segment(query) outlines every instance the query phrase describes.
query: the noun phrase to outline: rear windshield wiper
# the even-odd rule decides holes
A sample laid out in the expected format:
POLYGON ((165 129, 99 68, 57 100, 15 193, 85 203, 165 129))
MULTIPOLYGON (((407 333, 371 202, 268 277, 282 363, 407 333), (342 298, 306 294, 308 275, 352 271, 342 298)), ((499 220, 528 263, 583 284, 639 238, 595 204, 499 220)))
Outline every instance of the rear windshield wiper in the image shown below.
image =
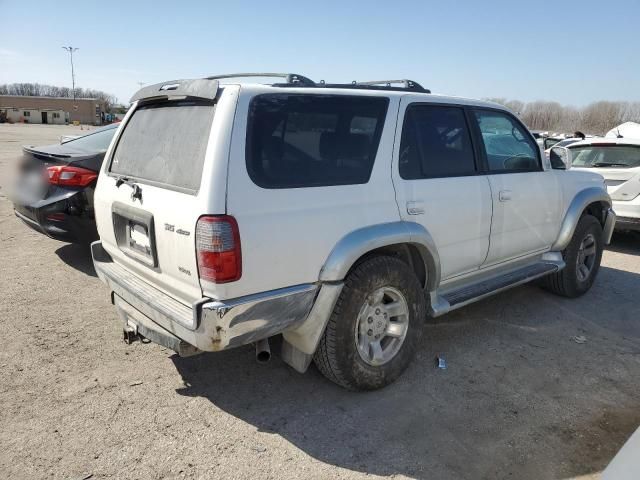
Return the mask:
POLYGON ((116 186, 118 189, 121 185, 125 184, 131 187, 132 188, 137 185, 136 183, 127 177, 123 176, 118 176, 116 182, 116 186))
POLYGON ((133 200, 138 199, 142 202, 142 190, 139 185, 127 177, 123 176, 117 177, 116 184, 115 184, 118 189, 123 183, 131 187, 133 191, 131 196, 133 200))
POLYGON ((594 167, 630 167, 630 165, 621 163, 614 163, 602 162, 598 162, 591 165, 594 167))

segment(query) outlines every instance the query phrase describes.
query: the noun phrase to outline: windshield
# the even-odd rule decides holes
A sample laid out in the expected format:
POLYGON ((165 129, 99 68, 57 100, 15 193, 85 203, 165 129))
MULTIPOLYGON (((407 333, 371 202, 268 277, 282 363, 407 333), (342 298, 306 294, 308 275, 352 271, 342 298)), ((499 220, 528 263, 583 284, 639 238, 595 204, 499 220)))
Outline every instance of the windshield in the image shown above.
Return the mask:
POLYGON ((87 153, 94 152, 106 151, 118 127, 110 127, 78 138, 67 141, 63 144, 72 146, 73 148, 87 153))
POLYGON ((609 145, 587 145, 574 147, 570 147, 572 154, 572 166, 577 167, 595 168, 602 167, 610 167, 627 168, 640 166, 640 146, 620 145, 613 144, 609 145))

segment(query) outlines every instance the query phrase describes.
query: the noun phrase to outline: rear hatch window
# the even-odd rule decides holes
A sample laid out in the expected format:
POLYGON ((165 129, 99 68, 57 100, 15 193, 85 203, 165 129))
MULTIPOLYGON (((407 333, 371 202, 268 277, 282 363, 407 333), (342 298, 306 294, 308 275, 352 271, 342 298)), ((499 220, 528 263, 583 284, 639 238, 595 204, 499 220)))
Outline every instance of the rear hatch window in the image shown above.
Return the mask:
POLYGON ((158 186, 193 194, 197 193, 200 184, 206 148, 215 108, 212 103, 182 102, 172 102, 140 107, 134 113, 128 122, 118 142, 109 170, 112 174, 158 186))
POLYGON ((606 145, 586 145, 570 148, 573 157, 572 166, 586 168, 631 168, 640 166, 640 147, 627 145, 618 145, 614 144, 606 145))

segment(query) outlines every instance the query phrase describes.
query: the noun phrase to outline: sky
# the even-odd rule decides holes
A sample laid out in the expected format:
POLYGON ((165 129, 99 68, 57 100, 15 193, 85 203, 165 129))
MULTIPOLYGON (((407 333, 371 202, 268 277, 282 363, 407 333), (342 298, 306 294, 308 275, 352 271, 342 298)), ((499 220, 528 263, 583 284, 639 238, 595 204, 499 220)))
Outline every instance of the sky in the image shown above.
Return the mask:
POLYGON ((0 83, 35 82, 71 87, 69 54, 60 47, 70 45, 80 49, 74 54, 76 86, 107 91, 126 104, 141 82, 148 84, 182 78, 194 78, 223 73, 276 71, 300 73, 317 81, 344 82, 408 77, 437 93, 477 98, 505 98, 526 101, 547 100, 580 107, 597 100, 640 101, 640 26, 640 0, 595 1, 432 1, 428 0, 378 1, 226 1, 124 1, 116 0, 52 1, 0 0, 0 83))

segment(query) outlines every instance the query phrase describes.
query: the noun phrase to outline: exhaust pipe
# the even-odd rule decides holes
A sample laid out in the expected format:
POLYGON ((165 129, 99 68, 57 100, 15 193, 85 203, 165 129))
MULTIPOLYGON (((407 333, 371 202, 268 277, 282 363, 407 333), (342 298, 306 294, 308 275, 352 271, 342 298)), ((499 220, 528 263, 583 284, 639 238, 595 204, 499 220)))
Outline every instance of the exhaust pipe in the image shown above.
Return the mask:
POLYGON ((256 358, 257 362, 263 364, 269 362, 271 355, 270 347, 268 338, 259 341, 255 343, 256 351, 256 358))

